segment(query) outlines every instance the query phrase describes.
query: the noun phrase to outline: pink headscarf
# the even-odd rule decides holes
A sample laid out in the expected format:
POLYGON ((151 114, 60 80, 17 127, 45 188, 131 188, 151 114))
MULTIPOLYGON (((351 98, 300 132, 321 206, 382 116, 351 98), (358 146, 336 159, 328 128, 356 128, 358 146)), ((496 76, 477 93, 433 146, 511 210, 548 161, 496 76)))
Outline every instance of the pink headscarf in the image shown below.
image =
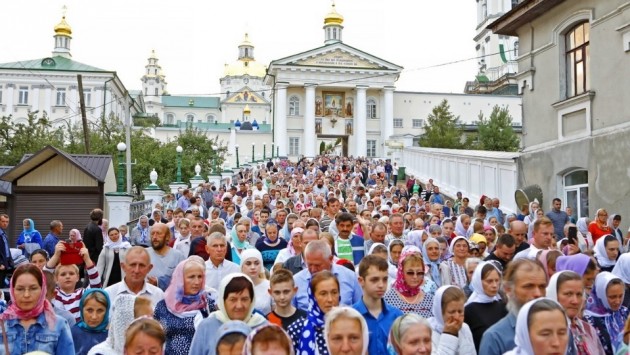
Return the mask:
POLYGON ((291 256, 296 256, 297 254, 297 252, 295 250, 293 243, 293 238, 295 235, 296 234, 302 234, 304 231, 304 229, 297 227, 298 228, 293 228, 291 232, 289 242, 287 247, 291 256))
POLYGON ((51 330, 55 328, 56 324, 56 315, 52 305, 46 298, 47 291, 46 282, 46 277, 40 269, 30 264, 25 264, 16 269, 10 282, 10 295, 12 300, 16 300, 14 286, 16 279, 16 274, 19 274, 19 270, 23 268, 30 268, 39 272, 42 282, 40 295, 34 308, 28 311, 24 311, 18 307, 17 302, 12 302, 4 312, 0 316, 0 320, 19 319, 32 319, 38 317, 43 312, 48 325, 51 330))
MULTIPOLYGON (((406 283, 404 279, 404 263, 405 259, 411 255, 416 254, 422 259, 422 255, 415 247, 414 249, 406 250, 402 252, 399 258, 398 263, 397 274, 395 282, 393 284, 393 288, 401 294, 406 297, 412 297, 418 294, 423 284, 423 282, 417 287, 413 288, 406 283)), ((422 266, 424 267, 424 263, 422 266)))
POLYGON ((542 251, 538 257, 538 261, 540 261, 541 262, 545 272, 545 274, 549 279, 548 273, 549 275, 548 269, 548 265, 547 254, 551 251, 549 250, 542 250, 542 251))
POLYGON ((164 294, 165 303, 170 312, 174 314, 174 315, 185 316, 184 312, 194 312, 206 307, 207 303, 207 296, 205 290, 205 275, 202 279, 202 282, 200 290, 196 295, 184 295, 184 270, 186 265, 190 263, 197 263, 205 272, 205 265, 203 259, 198 256, 191 256, 180 262, 174 270, 171 282, 164 294))

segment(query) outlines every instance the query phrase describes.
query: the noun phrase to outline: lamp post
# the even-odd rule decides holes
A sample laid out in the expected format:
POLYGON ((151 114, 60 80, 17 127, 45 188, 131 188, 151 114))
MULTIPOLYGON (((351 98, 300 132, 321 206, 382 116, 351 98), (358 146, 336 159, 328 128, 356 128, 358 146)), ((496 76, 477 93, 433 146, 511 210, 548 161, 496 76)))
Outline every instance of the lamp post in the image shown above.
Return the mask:
POLYGON ((214 152, 213 159, 212 173, 215 174, 217 173, 217 146, 212 144, 213 154, 214 152))
POLYGON ((177 165, 176 182, 181 184, 182 180, 181 168, 182 156, 183 149, 182 147, 178 145, 176 148, 177 158, 177 165))
POLYGON ((279 158, 279 146, 277 146, 276 149, 276 157, 279 158))
POLYGON ((124 156, 123 155, 127 148, 126 144, 121 142, 122 143, 118 143, 117 148, 119 152, 118 157, 118 170, 117 189, 117 193, 125 193, 124 188, 125 190, 124 183, 124 173, 125 163, 123 160, 124 156))
POLYGON ((266 160, 266 142, 264 142, 263 145, 263 161, 266 160))
POLYGON ((274 154, 275 150, 274 148, 274 144, 272 141, 271 148, 271 158, 274 159, 274 154))
POLYGON ((255 142, 252 142, 252 151, 251 162, 252 164, 255 163, 255 142))
POLYGON ((235 144, 236 156, 236 167, 239 168, 240 168, 239 155, 239 145, 237 144, 235 144))

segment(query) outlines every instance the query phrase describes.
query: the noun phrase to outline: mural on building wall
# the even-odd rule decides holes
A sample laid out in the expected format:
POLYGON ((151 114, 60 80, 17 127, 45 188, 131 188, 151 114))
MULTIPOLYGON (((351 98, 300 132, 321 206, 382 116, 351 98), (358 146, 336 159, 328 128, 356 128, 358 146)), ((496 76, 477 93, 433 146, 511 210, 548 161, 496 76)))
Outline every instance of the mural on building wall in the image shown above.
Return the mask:
POLYGON ((316 99, 315 105, 316 109, 315 115, 318 116, 323 116, 323 105, 322 98, 318 96, 316 99))
POLYGON ((347 135, 352 135, 353 133, 353 120, 346 120, 345 129, 346 136, 347 135))
POLYGON ((353 98, 347 98, 346 100, 345 113, 345 117, 351 118, 352 116, 353 118, 353 111, 354 105, 353 98))
POLYGON ((315 133, 317 134, 321 134, 322 132, 322 119, 320 118, 316 118, 315 121, 315 133))
POLYGON ((345 99, 345 92, 323 92, 324 100, 325 116, 329 116, 344 117, 345 99))

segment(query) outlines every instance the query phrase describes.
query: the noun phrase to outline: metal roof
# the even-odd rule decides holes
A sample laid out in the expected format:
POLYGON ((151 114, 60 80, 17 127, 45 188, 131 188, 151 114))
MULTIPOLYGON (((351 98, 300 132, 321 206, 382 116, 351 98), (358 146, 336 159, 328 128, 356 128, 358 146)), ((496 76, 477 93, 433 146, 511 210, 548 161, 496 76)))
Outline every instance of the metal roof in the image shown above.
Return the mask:
POLYGON ((162 104, 166 110, 167 107, 179 107, 202 108, 220 108, 220 97, 194 96, 174 96, 166 95, 162 97, 162 104))
POLYGON ((0 69, 34 70, 68 71, 87 72, 111 72, 106 70, 98 68, 85 64, 60 56, 53 56, 55 57, 50 57, 21 61, 0 64, 0 69))
MULTIPOLYGON (((11 191, 12 185, 11 183, 6 181, 0 180, 0 195, 11 195, 11 191)), ((0 166, 0 175, 2 175, 13 168, 12 166, 0 166)))

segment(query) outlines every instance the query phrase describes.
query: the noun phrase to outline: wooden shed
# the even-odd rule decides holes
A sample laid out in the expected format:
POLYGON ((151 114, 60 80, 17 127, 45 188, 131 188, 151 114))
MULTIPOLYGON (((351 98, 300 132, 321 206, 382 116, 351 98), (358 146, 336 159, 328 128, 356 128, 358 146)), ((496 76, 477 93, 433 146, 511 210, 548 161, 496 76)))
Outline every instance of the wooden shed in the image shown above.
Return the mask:
POLYGON ((100 208, 107 212, 107 204, 104 193, 116 190, 116 180, 111 156, 97 155, 71 155, 51 146, 47 146, 36 154, 25 155, 19 164, 5 171, 0 178, 10 184, 7 197, 6 210, 10 218, 9 235, 12 247, 22 230, 22 219, 33 218, 37 230, 45 237, 49 230, 49 223, 53 220, 60 220, 65 225, 62 238, 66 238, 70 229, 77 228, 82 232, 89 221, 89 214, 92 209, 100 208))

